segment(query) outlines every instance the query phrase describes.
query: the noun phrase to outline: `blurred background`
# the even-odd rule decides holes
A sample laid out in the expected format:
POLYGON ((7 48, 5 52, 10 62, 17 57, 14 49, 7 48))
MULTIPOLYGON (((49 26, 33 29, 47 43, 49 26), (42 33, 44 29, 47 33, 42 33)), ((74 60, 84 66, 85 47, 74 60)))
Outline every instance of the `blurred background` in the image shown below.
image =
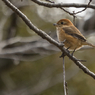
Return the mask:
MULTIPOLYGON (((62 71, 63 73, 62 64, 63 60, 58 57, 62 54, 61 53, 56 47, 40 37, 35 33, 27 27, 27 26, 18 15, 17 15, 2 2, 2 0, 0 2, 0 95, 63 95, 63 84, 62 80, 63 76, 62 71)), ((69 15, 60 9, 58 8, 48 8, 41 6, 38 5, 34 3, 30 0, 17 0, 19 1, 13 0, 9 0, 17 7, 31 20, 33 24, 44 31, 57 41, 55 26, 54 28, 53 23, 57 22, 58 20, 63 18, 67 18, 73 21, 73 17, 69 15)), ((80 69, 67 57, 65 57, 66 75, 66 80, 68 84, 68 89, 69 95, 95 95, 95 80, 91 77, 86 74, 80 69)), ((95 11, 91 9, 87 9, 87 10, 79 14, 77 14, 76 22, 76 26, 83 34, 87 39, 87 40, 93 44, 95 44, 95 11)), ((87 62, 82 63, 88 68, 95 73, 95 49, 87 49, 87 46, 86 49, 82 49, 74 53, 75 56, 80 59, 87 60, 87 62)), ((89 0, 54 0, 55 2, 72 3, 80 3, 84 4, 89 2, 89 0)), ((84 8, 65 8, 70 12, 82 10, 84 8)), ((91 4, 95 4, 95 0, 93 0, 91 4)), ((40 1, 44 1, 46 0, 42 0, 40 1)))

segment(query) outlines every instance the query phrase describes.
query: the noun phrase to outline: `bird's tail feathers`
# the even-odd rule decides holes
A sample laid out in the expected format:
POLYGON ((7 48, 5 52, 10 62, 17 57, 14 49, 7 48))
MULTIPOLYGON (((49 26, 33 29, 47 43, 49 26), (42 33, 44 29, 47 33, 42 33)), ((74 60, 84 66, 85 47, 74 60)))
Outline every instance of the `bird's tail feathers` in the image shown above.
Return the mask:
POLYGON ((83 45, 88 45, 95 48, 95 45, 92 44, 88 42, 87 42, 83 45))

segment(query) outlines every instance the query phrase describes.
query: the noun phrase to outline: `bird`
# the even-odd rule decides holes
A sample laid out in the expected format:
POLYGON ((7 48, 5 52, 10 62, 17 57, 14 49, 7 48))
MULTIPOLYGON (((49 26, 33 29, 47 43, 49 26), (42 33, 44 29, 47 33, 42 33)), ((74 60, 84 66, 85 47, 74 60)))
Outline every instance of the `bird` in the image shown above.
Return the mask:
POLYGON ((69 51, 73 51, 72 54, 73 56, 73 53, 77 50, 79 50, 82 46, 87 45, 95 48, 95 45, 92 44, 88 42, 84 36, 82 34, 74 25, 69 19, 62 19, 60 20, 56 23, 54 23, 55 28, 56 26, 57 37, 59 42, 64 43, 64 47, 69 51))

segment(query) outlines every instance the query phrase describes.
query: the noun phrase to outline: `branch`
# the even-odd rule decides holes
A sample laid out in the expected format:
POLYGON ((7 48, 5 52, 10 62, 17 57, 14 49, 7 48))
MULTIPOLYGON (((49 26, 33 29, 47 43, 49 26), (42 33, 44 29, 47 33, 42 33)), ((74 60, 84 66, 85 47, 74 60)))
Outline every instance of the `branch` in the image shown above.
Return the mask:
MULTIPOLYGON (((83 4, 80 5, 80 7, 78 5, 80 4, 61 4, 63 3, 56 4, 56 3, 49 0, 45 0, 51 3, 47 3, 37 0, 31 0, 34 2, 40 5, 51 8, 54 7, 62 9, 64 12, 68 13, 68 14, 73 16, 74 26, 75 24, 75 18, 76 16, 75 15, 84 11, 88 8, 89 8, 90 4, 92 1, 93 0, 89 0, 89 2, 85 7, 83 10, 76 12, 72 11, 74 12, 70 12, 63 8, 64 7, 79 7, 79 8, 82 7, 81 5, 83 4), (71 6, 72 5, 74 6, 71 6)), ((95 9, 95 6, 94 7, 95 9)))
POLYGON ((54 1, 49 0, 45 0, 51 3, 54 3, 54 1))
MULTIPOLYGON (((29 28, 31 29, 40 36, 44 39, 46 39, 46 40, 54 45, 59 48, 62 52, 66 53, 67 56, 80 68, 87 74, 91 76, 91 77, 95 79, 95 74, 92 72, 85 66, 80 62, 73 56, 67 52, 65 48, 62 47, 64 46, 53 39, 43 31, 39 29, 35 26, 34 26, 30 20, 25 16, 27 15, 25 15, 17 8, 8 0, 1 0, 10 8, 18 15, 19 15, 29 28)), ((33 1, 37 1, 39 0, 35 0, 33 1)))
POLYGON ((67 95, 66 91, 67 93, 66 89, 66 87, 65 83, 66 85, 65 73, 65 64, 64 59, 66 55, 65 54, 62 56, 63 60, 63 83, 64 91, 64 95, 67 95))
POLYGON ((89 0, 89 2, 87 6, 82 10, 75 13, 73 14, 77 14, 82 12, 86 10, 89 6, 92 1, 93 0, 89 0))
POLYGON ((83 8, 87 8, 85 7, 95 9, 95 5, 92 4, 88 6, 88 4, 79 4, 75 3, 77 4, 73 3, 69 4, 65 3, 66 4, 62 3, 56 3, 58 4, 54 3, 56 4, 52 3, 43 2, 39 0, 30 0, 38 4, 39 5, 40 5, 50 8, 58 7, 56 8, 65 7, 70 7, 83 8))

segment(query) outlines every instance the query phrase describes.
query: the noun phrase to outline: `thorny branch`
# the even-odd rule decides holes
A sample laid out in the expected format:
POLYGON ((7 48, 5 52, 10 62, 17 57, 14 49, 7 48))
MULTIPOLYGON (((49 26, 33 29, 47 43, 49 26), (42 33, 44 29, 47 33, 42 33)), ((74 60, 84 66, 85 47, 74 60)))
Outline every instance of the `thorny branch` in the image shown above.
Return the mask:
POLYGON ((91 76, 91 77, 95 79, 95 74, 92 72, 85 66, 80 62, 73 56, 67 52, 65 48, 62 47, 64 46, 53 39, 43 31, 39 29, 35 26, 34 26, 30 20, 25 16, 27 15, 25 15, 17 8, 8 0, 1 0, 10 8, 18 15, 20 16, 18 17, 21 17, 24 22, 25 22, 27 26, 40 36, 44 39, 46 40, 57 47, 63 52, 65 52, 68 57, 80 68, 87 74, 91 76))

